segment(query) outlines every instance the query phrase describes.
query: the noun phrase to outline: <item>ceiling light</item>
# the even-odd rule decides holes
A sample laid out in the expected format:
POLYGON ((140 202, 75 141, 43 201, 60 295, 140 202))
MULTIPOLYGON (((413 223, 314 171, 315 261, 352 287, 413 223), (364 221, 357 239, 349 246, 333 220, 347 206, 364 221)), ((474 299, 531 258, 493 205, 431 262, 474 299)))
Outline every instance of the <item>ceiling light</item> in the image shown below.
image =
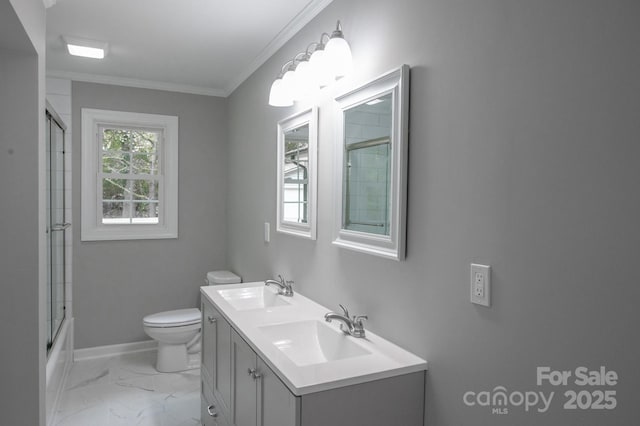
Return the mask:
POLYGON ((108 46, 106 42, 102 42, 77 38, 65 36, 63 38, 67 47, 69 54, 76 56, 98 59, 103 59, 106 54, 108 46))

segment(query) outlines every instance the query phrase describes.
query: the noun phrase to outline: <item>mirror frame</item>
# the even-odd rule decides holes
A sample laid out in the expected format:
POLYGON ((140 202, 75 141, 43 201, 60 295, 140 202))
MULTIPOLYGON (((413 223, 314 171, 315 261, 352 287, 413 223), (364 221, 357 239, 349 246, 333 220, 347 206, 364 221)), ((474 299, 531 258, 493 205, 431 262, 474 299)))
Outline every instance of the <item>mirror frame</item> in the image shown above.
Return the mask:
POLYGON ((404 65, 355 89, 342 94, 335 98, 338 105, 336 117, 335 171, 334 176, 334 221, 333 244, 344 248, 399 261, 404 259, 406 254, 406 211, 407 189, 409 89, 409 75, 410 69, 408 65, 404 65), (345 164, 344 166, 346 132, 345 125, 345 115, 346 111, 387 94, 392 94, 391 156, 390 186, 391 190, 390 211, 390 231, 388 236, 344 229, 343 213, 345 164))
POLYGON ((318 111, 316 107, 312 107, 281 120, 277 124, 277 181, 276 185, 277 199, 277 232, 309 239, 316 240, 317 200, 317 129, 318 111), (283 202, 284 178, 284 146, 286 133, 307 124, 309 125, 309 134, 308 199, 307 205, 308 211, 308 220, 306 224, 295 222, 285 221, 283 217, 284 211, 282 207, 283 202))

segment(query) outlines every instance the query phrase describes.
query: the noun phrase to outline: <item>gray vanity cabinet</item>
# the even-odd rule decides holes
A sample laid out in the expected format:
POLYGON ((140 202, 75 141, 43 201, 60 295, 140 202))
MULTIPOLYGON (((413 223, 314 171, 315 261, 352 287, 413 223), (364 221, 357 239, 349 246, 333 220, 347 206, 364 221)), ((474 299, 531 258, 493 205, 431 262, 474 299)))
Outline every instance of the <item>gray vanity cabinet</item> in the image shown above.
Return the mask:
POLYGON ((226 412, 228 413, 231 406, 231 327, 221 314, 209 303, 203 301, 201 305, 202 318, 201 353, 202 406, 202 423, 207 426, 211 425, 220 426, 225 425, 220 414, 226 412))
POLYGON ((295 397, 273 372, 254 352, 248 345, 236 332, 232 330, 232 358, 233 370, 232 374, 233 412, 234 426, 299 426, 299 398, 295 397))
POLYGON ((266 364, 261 360, 241 337, 232 329, 227 321, 209 302, 203 301, 201 308, 202 316, 201 391, 201 423, 206 426, 299 426, 299 398, 295 397, 266 364))
POLYGON ((378 426, 398 425, 407 426, 423 426, 424 404, 425 370, 296 396, 252 349, 210 302, 204 300, 202 304, 202 369, 201 423, 205 426, 349 426, 357 425, 378 426))

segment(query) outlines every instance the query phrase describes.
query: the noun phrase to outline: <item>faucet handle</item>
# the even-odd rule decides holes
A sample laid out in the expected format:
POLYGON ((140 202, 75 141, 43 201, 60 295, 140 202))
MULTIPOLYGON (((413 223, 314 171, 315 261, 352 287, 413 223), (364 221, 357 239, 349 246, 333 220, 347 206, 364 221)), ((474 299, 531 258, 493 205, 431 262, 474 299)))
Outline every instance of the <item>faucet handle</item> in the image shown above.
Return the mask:
POLYGON ((364 315, 357 315, 353 317, 353 330, 352 335, 355 337, 364 338, 366 333, 365 330, 364 326, 363 321, 368 320, 368 316, 364 315))
POLYGON ((368 316, 366 315, 356 315, 355 317, 354 315, 353 322, 356 324, 362 326, 362 323, 364 320, 368 320, 368 316))
POLYGON ((350 318, 350 316, 348 310, 344 305, 340 304, 339 305, 341 309, 342 309, 345 316, 345 317, 350 318))
POLYGON ((284 284, 285 282, 284 277, 283 279, 282 275, 278 274, 279 281, 284 284))

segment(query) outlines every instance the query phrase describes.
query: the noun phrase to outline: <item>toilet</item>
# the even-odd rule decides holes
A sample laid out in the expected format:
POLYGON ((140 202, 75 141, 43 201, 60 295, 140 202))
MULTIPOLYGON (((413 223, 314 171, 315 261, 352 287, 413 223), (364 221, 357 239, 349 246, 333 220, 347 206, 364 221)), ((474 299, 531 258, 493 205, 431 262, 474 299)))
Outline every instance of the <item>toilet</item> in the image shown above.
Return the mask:
MULTIPOLYGON (((201 314, 199 308, 188 308, 161 312, 145 316, 143 320, 143 327, 146 334, 158 342, 156 369, 160 372, 172 372, 188 370, 199 367, 200 361, 199 357, 200 345, 201 314)), ((205 281, 205 285, 215 285, 241 283, 241 278, 232 272, 220 270, 208 272, 205 281)))

